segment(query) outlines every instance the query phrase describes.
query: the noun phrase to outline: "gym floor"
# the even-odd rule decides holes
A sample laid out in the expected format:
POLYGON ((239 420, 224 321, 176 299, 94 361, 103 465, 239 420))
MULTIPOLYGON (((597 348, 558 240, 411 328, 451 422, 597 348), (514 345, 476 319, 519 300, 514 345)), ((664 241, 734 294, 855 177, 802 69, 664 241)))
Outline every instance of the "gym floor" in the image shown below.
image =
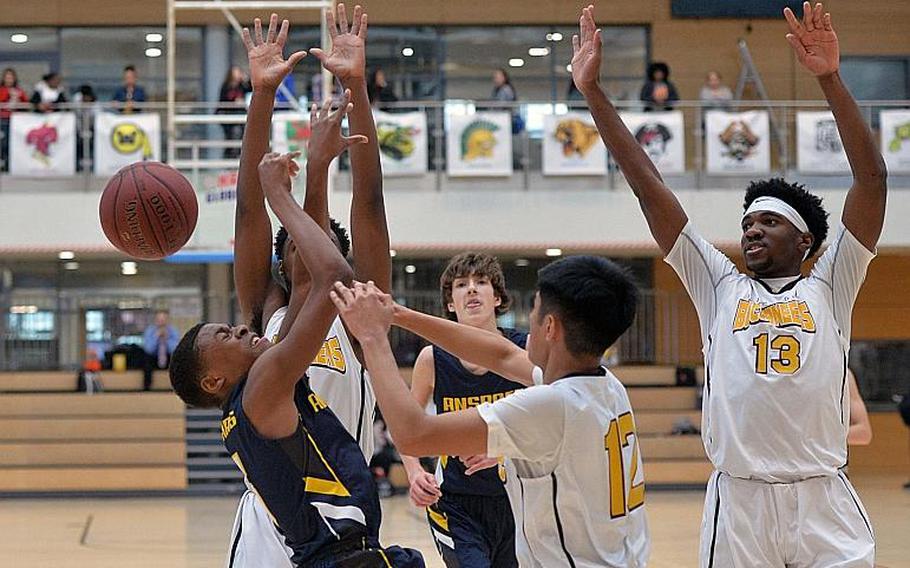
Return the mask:
MULTIPOLYGON (((6 499, 0 507, 0 565, 13 568, 125 568, 220 568, 224 565, 237 497, 198 498, 142 498, 6 499)), ((703 500, 702 491, 650 491, 646 500, 652 535, 652 554, 650 566, 654 568, 689 567, 697 565, 697 547, 703 500)), ((873 521, 877 539, 878 564, 886 568, 910 567, 910 491, 900 488, 907 478, 892 475, 857 478, 854 482, 873 521)), ((422 512, 410 506, 405 496, 384 499, 383 543, 396 543, 418 548, 425 554, 428 567, 443 568, 430 538, 422 512)))

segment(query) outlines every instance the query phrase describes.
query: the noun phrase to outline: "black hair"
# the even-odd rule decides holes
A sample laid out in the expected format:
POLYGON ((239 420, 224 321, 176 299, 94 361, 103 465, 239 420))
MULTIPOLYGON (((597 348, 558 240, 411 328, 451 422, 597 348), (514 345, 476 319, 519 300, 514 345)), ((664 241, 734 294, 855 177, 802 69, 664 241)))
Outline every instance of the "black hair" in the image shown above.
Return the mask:
POLYGON ((123 72, 127 72, 129 71, 136 72, 136 69, 134 65, 130 64, 126 66, 125 66, 123 70, 123 72))
POLYGON ((630 327, 635 317, 639 294, 634 278, 629 270, 605 258, 592 256, 570 256, 546 266, 538 271, 539 318, 552 313, 560 319, 565 331, 566 350, 575 355, 600 356, 630 327))
MULTIPOLYGON (((343 257, 347 258, 350 252, 351 244, 350 238, 346 229, 338 222, 334 218, 330 218, 330 228, 338 240, 339 250, 343 257)), ((284 248, 289 235, 286 229, 282 225, 277 232, 274 243, 274 251, 275 255, 279 261, 283 261, 284 248)))
POLYGON ((822 199, 806 190, 803 185, 796 183, 789 183, 781 178, 772 178, 770 179, 751 182, 746 191, 743 207, 745 212, 757 198, 767 196, 780 199, 795 209, 805 221, 809 231, 814 236, 814 241, 806 258, 811 258, 820 248, 827 236, 829 228, 827 219, 828 215, 822 204, 822 199))
POLYGON ((185 333, 171 357, 169 368, 169 375, 172 387, 177 395, 189 406, 201 408, 213 408, 219 406, 219 401, 212 395, 203 390, 200 383, 205 370, 202 354, 196 344, 198 335, 205 323, 198 323, 185 333))
POLYGON ((670 70, 667 64, 663 62, 653 62, 648 65, 647 70, 647 76, 650 81, 655 81, 655 75, 657 71, 662 71, 664 75, 663 81, 669 80, 670 70))

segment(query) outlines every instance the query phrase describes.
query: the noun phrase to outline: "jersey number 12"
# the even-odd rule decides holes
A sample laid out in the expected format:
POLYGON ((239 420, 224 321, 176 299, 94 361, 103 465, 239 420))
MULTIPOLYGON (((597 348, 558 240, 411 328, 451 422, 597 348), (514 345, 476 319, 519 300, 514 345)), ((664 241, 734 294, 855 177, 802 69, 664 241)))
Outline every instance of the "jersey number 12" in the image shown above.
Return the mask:
POLYGON ((610 422, 608 431, 604 438, 604 442, 609 462, 610 505, 611 515, 614 519, 625 515, 639 507, 644 503, 644 480, 640 481, 637 485, 633 485, 638 474, 639 454, 638 441, 632 414, 628 411, 610 422), (632 446, 629 477, 627 481, 622 449, 630 445, 630 437, 632 446), (631 487, 626 495, 626 486, 631 487))

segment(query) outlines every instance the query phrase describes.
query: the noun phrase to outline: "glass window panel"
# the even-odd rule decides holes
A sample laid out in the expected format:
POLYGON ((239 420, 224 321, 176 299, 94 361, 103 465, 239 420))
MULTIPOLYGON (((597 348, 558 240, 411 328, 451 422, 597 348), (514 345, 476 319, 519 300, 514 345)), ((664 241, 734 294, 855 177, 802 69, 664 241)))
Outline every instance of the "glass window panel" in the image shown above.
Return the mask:
POLYGON ((23 27, 10 28, 6 27, 0 27, 0 53, 14 56, 23 54, 56 52, 58 47, 57 30, 53 28, 23 27), (21 35, 25 36, 26 41, 22 42, 21 35), (13 39, 19 40, 15 43, 13 39))
MULTIPOLYGON (((86 28, 75 27, 61 29, 61 69, 66 83, 72 91, 82 84, 91 84, 100 101, 109 101, 121 83, 123 66, 132 65, 136 67, 139 77, 139 84, 145 88, 149 100, 162 101, 166 99, 166 42, 148 42, 145 37, 149 34, 159 34, 166 39, 166 31, 164 27, 86 28), (159 57, 146 57, 146 48, 157 47, 163 52, 159 57)), ((202 96, 202 28, 182 27, 177 29, 177 100, 200 100, 202 96)))
POLYGON ((862 100, 888 100, 905 99, 909 97, 908 88, 908 59, 900 58, 850 57, 844 57, 841 63, 840 72, 855 98, 862 100))

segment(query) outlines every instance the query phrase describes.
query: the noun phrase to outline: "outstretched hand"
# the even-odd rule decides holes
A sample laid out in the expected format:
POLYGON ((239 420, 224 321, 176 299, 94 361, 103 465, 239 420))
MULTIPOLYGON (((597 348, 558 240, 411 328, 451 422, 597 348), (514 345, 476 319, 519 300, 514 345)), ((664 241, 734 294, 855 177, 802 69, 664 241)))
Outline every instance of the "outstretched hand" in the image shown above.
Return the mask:
POLYGON ((349 331, 363 344, 370 340, 374 340, 387 337, 391 325, 394 302, 390 295, 383 292, 371 281, 364 283, 355 281, 352 288, 348 288, 342 282, 336 282, 334 290, 330 292, 330 296, 349 331))
POLYGON ((574 83, 580 91, 591 88, 596 88, 598 84, 602 57, 602 45, 601 30, 597 28, 593 18, 594 5, 590 5, 583 9, 579 22, 581 33, 572 37, 573 51, 573 57, 571 62, 572 76, 574 83))
POLYGON ((252 37, 248 28, 242 28, 242 40, 247 50, 249 62, 251 83, 254 90, 263 89, 276 90, 284 79, 307 54, 306 50, 292 53, 285 61, 283 51, 287 41, 289 25, 288 20, 283 20, 278 31, 278 15, 273 13, 270 18, 267 34, 263 39, 261 20, 257 17, 254 21, 254 33, 252 37))
POLYGON ((299 166, 294 160, 300 156, 300 152, 294 152, 282 154, 272 152, 264 155, 258 166, 258 170, 260 181, 264 191, 267 195, 276 191, 291 192, 291 177, 296 176, 299 171, 299 166))
POLYGON ((354 108, 351 102, 351 91, 346 88, 340 107, 331 113, 332 99, 327 99, 320 110, 315 103, 311 107, 310 118, 311 134, 308 143, 308 163, 320 166, 325 166, 351 146, 357 144, 364 144, 368 142, 368 138, 363 135, 343 136, 341 132, 341 120, 354 108))
POLYGON ((311 48, 310 52, 317 57, 325 68, 343 82, 358 79, 363 79, 365 75, 365 43, 368 25, 367 15, 359 4, 354 7, 353 18, 349 29, 346 11, 344 3, 338 3, 337 8, 337 18, 331 9, 327 10, 325 14, 327 28, 332 41, 331 51, 327 53, 319 48, 311 48))
POLYGON ((822 4, 817 2, 813 10, 809 2, 803 2, 803 21, 798 20, 790 8, 785 8, 784 12, 790 31, 786 36, 794 51, 801 65, 817 76, 830 75, 838 70, 840 58, 839 53, 839 42, 832 26, 830 13, 824 12, 822 4))

